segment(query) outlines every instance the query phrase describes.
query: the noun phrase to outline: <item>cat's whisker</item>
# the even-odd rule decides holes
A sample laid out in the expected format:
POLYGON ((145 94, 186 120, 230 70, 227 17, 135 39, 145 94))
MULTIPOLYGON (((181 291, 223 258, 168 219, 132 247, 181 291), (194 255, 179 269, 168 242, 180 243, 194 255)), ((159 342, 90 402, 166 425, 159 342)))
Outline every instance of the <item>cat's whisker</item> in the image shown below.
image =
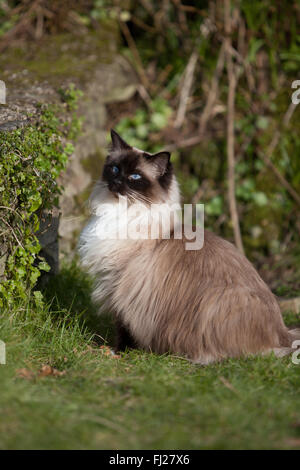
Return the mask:
POLYGON ((128 194, 133 197, 133 198, 135 202, 145 202, 147 204, 151 205, 153 201, 149 198, 144 195, 140 194, 135 191, 133 191, 131 190, 128 194))

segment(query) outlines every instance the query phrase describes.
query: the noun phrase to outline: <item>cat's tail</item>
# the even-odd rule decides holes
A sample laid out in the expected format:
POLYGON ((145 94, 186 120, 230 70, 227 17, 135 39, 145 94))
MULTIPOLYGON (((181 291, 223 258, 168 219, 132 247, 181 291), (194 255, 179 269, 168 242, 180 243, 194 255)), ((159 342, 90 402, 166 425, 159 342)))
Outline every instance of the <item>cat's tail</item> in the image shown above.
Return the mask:
POLYGON ((299 348, 300 348, 300 328, 298 328, 289 330, 288 329, 289 341, 290 346, 287 346, 273 349, 274 354, 278 357, 283 357, 288 355, 294 352, 299 348))

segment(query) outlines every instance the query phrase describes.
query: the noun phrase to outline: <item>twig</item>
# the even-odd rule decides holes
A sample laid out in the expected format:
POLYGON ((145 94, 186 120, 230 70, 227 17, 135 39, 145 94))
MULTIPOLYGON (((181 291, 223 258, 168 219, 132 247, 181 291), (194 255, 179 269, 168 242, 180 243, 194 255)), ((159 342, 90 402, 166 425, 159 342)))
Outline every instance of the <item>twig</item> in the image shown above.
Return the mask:
POLYGON ((37 41, 38 40, 42 37, 43 33, 44 25, 44 17, 43 10, 39 5, 36 11, 37 20, 36 23, 35 37, 37 41))
POLYGON ((198 189, 193 196, 191 200, 191 203, 194 204, 198 203, 201 199, 207 192, 209 190, 210 184, 209 180, 204 180, 201 185, 198 189))
POLYGON ((224 386, 234 393, 234 394, 239 395, 239 393, 235 388, 224 376, 220 376, 219 378, 221 382, 222 382, 224 386))
POLYGON ((241 17, 239 18, 238 41, 238 52, 242 60, 243 65, 244 67, 247 80, 250 91, 253 92, 255 91, 255 79, 253 74, 251 65, 247 59, 245 59, 246 53, 245 39, 246 35, 246 28, 244 19, 241 17))
POLYGON ((131 21, 139 27, 146 31, 147 31, 154 34, 156 31, 155 27, 149 25, 145 23, 139 18, 133 15, 131 17, 131 21))
MULTIPOLYGON (((171 152, 179 148, 181 149, 193 146, 207 139, 208 135, 207 134, 203 135, 198 134, 197 135, 183 139, 168 145, 163 148, 167 151, 171 152)), ((217 137, 223 136, 223 129, 219 128, 221 129, 216 128, 215 130, 214 128, 214 138, 219 138, 217 137)))
MULTIPOLYGON (((158 9, 154 14, 154 23, 156 28, 161 35, 166 36, 166 30, 169 26, 168 20, 169 0, 162 0, 160 3, 161 8, 158 9)), ((180 30, 176 27, 176 33, 180 35, 180 30)), ((175 26, 174 22, 173 25, 175 26)))
POLYGON ((140 83, 137 87, 137 92, 138 92, 140 96, 143 100, 148 108, 150 108, 151 104, 151 99, 147 91, 143 85, 141 84, 140 83))
POLYGON ((200 118, 199 125, 199 132, 201 138, 206 131, 206 127, 212 112, 213 107, 217 99, 219 90, 219 80, 221 75, 224 68, 225 58, 225 47, 222 43, 217 61, 216 67, 214 73, 210 86, 210 88, 207 99, 206 104, 200 118))
POLYGON ((22 217, 18 212, 18 211, 11 207, 4 206, 0 206, 0 210, 2 209, 10 211, 15 213, 21 220, 23 224, 24 226, 25 224, 25 223, 22 217))
POLYGON ((215 71, 211 82, 207 99, 205 106, 200 118, 199 123, 199 131, 197 135, 167 146, 165 150, 172 151, 178 148, 183 148, 192 146, 200 143, 203 139, 206 132, 207 124, 211 116, 213 109, 215 103, 218 97, 219 91, 219 80, 221 75, 224 68, 225 58, 225 47, 223 43, 220 49, 215 71))
POLYGON ((192 53, 189 59, 185 72, 184 80, 182 86, 179 106, 176 118, 174 124, 174 128, 180 128, 184 122, 187 105, 192 85, 193 81, 194 74, 198 58, 198 54, 196 50, 192 52, 192 53))
POLYGON ((178 10, 178 18, 181 29, 184 32, 182 33, 187 33, 188 31, 187 19, 186 18, 185 11, 182 7, 181 9, 181 1, 179 0, 172 0, 178 10))
POLYGON ((171 64, 167 64, 166 66, 161 72, 158 76, 157 80, 155 85, 153 85, 152 90, 154 94, 158 93, 160 87, 161 88, 162 88, 169 75, 173 68, 173 65, 171 64))
POLYGON ((234 146, 235 142, 234 137, 234 126, 235 104, 236 85, 237 81, 231 52, 231 27, 230 4, 230 0, 224 0, 224 23, 226 36, 225 41, 225 51, 228 81, 227 113, 227 151, 228 173, 228 193, 230 213, 234 234, 235 243, 238 249, 242 254, 244 251, 240 229, 238 213, 235 192, 235 161, 234 146))
POLYGON ((10 224, 6 221, 2 218, 4 217, 0 217, 0 221, 1 219, 6 225, 7 226, 8 226, 15 238, 20 247, 24 249, 24 248, 20 242, 14 230, 10 224))
POLYGON ((150 89, 150 83, 147 76, 145 71, 137 48, 133 38, 128 27, 126 23, 120 20, 119 22, 120 26, 121 29, 125 37, 129 47, 134 57, 136 64, 138 74, 144 87, 148 90, 150 89))
POLYGON ((198 135, 194 136, 186 139, 184 139, 173 144, 168 145, 165 147, 164 148, 165 150, 171 152, 179 148, 183 148, 190 147, 199 143, 203 140, 202 136, 198 135))
POLYGON ((203 16, 203 11, 199 9, 194 6, 190 5, 184 5, 177 2, 177 7, 182 10, 188 12, 197 13, 203 16))
POLYGON ((21 31, 24 26, 24 25, 29 24, 31 16, 38 6, 39 6, 40 0, 35 0, 28 9, 21 17, 20 21, 12 28, 4 34, 1 40, 0 47, 0 52, 4 51, 4 50, 7 46, 13 37, 21 31))
POLYGON ((153 6, 151 2, 152 1, 146 0, 140 0, 140 2, 143 6, 146 11, 151 15, 154 15, 155 11, 153 6))

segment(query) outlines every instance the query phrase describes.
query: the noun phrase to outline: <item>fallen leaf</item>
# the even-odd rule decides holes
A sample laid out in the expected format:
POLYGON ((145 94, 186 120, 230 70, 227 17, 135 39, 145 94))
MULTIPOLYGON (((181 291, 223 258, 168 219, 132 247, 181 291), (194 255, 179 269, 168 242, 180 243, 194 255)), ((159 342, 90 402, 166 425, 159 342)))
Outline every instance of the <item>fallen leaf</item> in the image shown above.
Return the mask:
POLYGON ((220 381, 224 384, 223 385, 234 393, 238 395, 239 394, 237 390, 235 388, 225 377, 221 376, 219 377, 220 381))
POLYGON ((21 368, 16 371, 18 377, 21 378, 29 380, 33 379, 35 376, 34 372, 26 368, 21 368))
POLYGON ((39 377, 54 376, 64 376, 66 373, 66 371, 60 371, 54 368, 49 365, 43 365, 40 370, 38 374, 39 377))
POLYGON ((115 359, 120 359, 121 357, 121 356, 115 353, 114 350, 107 346, 102 345, 100 348, 101 351, 104 355, 109 356, 115 359))

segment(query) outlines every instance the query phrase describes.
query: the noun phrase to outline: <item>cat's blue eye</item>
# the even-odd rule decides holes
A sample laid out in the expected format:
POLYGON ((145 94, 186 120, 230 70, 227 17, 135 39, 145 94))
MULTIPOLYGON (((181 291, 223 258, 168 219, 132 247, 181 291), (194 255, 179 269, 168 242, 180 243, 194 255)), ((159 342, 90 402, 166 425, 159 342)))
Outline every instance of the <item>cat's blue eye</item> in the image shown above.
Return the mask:
POLYGON ((133 180, 137 180, 141 179, 141 175, 137 174, 133 174, 128 177, 133 180))
POLYGON ((119 168, 117 166, 113 166, 112 169, 113 174, 116 175, 119 173, 119 168))

